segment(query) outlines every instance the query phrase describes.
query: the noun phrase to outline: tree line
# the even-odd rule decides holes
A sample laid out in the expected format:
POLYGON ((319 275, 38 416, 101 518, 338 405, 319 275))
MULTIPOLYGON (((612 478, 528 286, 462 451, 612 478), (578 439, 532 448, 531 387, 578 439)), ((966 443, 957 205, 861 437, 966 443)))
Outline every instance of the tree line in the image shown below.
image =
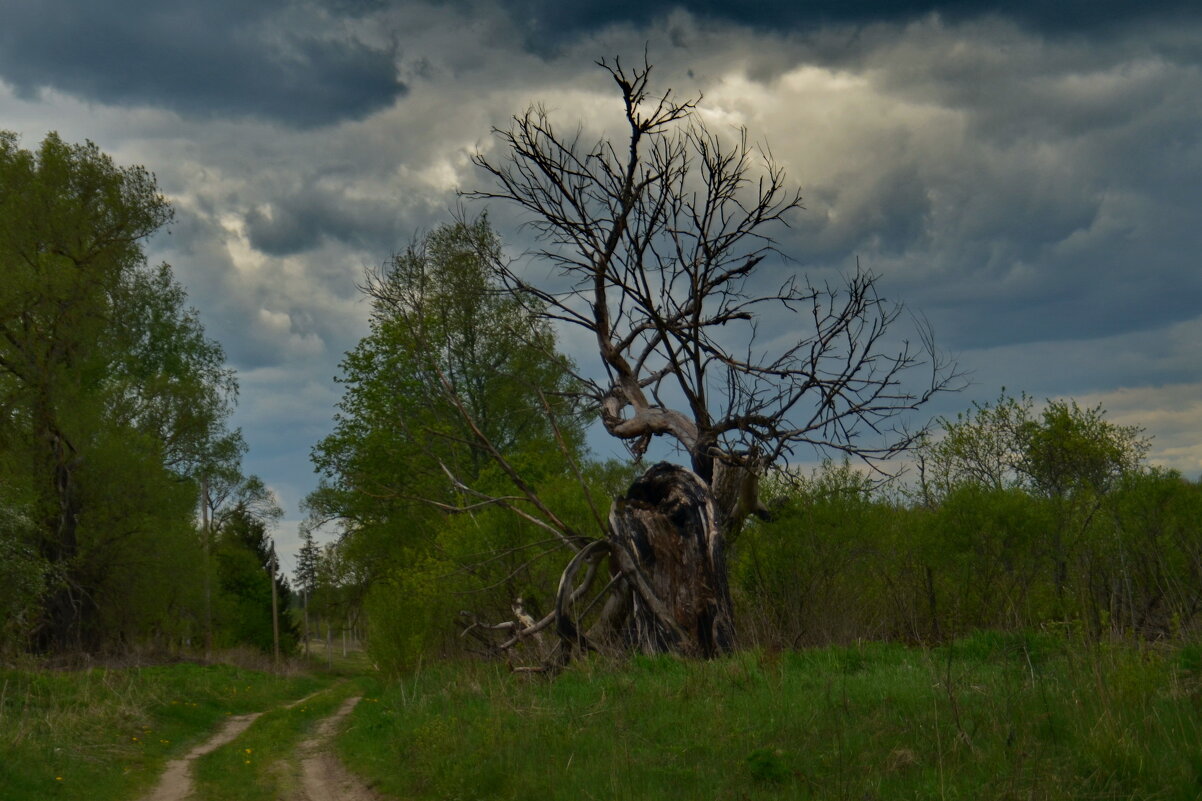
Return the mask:
POLYGON ((1038 407, 1031 397, 1003 395, 995 403, 977 405, 953 419, 941 420, 936 433, 918 448, 909 482, 884 487, 845 463, 829 463, 798 482, 777 487, 782 506, 776 522, 755 527, 741 544, 736 581, 755 640, 778 648, 875 638, 935 643, 979 630, 1060 630, 1090 639, 1132 637, 1150 640, 1196 638, 1202 624, 1202 483, 1146 461, 1148 443, 1139 428, 1111 423, 1101 407, 1082 407, 1072 400, 1052 400, 1038 407))

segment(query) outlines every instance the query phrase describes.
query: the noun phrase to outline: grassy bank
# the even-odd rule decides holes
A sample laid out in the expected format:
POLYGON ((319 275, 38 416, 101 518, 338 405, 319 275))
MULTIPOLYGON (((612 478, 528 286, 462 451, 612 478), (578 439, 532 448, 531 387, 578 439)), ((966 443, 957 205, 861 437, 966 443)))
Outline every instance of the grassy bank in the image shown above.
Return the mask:
POLYGON ((776 654, 744 654, 708 663, 686 663, 670 658, 641 658, 623 666, 583 663, 552 681, 515 676, 489 665, 434 666, 385 691, 377 703, 361 703, 339 746, 345 762, 389 794, 411 799, 585 799, 954 798, 965 799, 1168 798, 1195 799, 1202 796, 1202 650, 1070 645, 1054 637, 981 634, 935 651, 880 644, 776 654))
POLYGON ((228 715, 264 710, 320 689, 332 679, 309 674, 286 677, 228 666, 181 663, 154 667, 68 671, 0 670, 0 797, 6 801, 43 801, 47 799, 110 801, 135 798, 152 785, 168 759, 177 758, 216 729, 228 715))

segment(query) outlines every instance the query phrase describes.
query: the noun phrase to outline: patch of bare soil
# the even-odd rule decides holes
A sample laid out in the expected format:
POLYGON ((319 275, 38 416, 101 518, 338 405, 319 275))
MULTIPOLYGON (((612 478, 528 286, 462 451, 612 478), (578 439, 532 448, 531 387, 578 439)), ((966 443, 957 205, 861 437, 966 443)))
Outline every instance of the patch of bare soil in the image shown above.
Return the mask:
POLYGON ((192 784, 190 770, 192 761, 213 751, 231 741, 244 731, 262 713, 251 713, 230 718, 218 732, 208 740, 194 748, 182 758, 169 762, 156 788, 148 795, 143 797, 142 801, 183 801, 192 793, 192 784))
POLYGON ((380 801, 381 797, 368 788, 363 782, 348 772, 334 754, 331 742, 340 722, 347 716, 359 701, 359 696, 347 699, 335 714, 322 721, 312 737, 300 744, 297 752, 301 762, 302 795, 292 801, 380 801))

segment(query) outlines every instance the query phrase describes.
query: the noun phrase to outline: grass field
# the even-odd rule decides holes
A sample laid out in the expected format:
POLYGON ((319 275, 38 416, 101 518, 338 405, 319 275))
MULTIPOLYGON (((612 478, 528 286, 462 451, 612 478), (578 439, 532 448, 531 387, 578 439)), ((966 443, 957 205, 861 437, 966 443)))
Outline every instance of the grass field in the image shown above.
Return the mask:
POLYGON ((44 801, 48 799, 111 801, 134 799, 151 787, 168 759, 178 757, 215 730, 230 715, 271 708, 329 685, 333 677, 315 674, 280 677, 269 673, 223 665, 178 664, 140 668, 75 670, 0 670, 0 801, 44 801))
POLYGON ((1202 799, 1202 649, 1071 645, 1053 636, 980 635, 934 650, 876 644, 781 654, 747 653, 707 663, 640 657, 625 665, 584 662, 552 680, 511 675, 495 665, 435 665, 384 691, 378 702, 360 704, 339 746, 345 762, 388 794, 411 799, 889 799, 1202 799))
POLYGON ((1202 647, 1077 644, 1056 636, 981 634, 935 650, 882 644, 778 653, 749 652, 710 662, 687 662, 668 657, 638 657, 626 662, 581 661, 554 679, 509 673, 502 665, 440 662, 383 689, 369 677, 361 655, 340 665, 343 673, 284 676, 221 665, 180 664, 140 669, 69 671, 0 671, 0 800, 12 801, 136 799, 149 788, 166 762, 214 732, 229 715, 269 709, 240 738, 194 763, 198 801, 255 801, 291 797, 295 784, 296 744, 350 694, 365 694, 337 745, 345 762, 382 792, 406 799, 856 799, 1202 799, 1202 647))

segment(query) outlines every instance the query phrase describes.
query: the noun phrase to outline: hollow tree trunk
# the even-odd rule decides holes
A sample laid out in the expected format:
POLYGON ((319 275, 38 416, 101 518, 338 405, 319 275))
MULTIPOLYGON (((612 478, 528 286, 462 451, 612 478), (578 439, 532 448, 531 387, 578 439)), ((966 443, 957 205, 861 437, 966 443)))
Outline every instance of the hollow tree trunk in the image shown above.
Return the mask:
POLYGON ((648 652, 673 652, 695 657, 710 657, 733 649, 735 637, 725 558, 725 540, 717 522, 713 497, 707 484, 696 473, 676 465, 659 462, 633 483, 625 496, 614 501, 609 520, 611 556, 632 587, 631 604, 623 635, 635 649, 648 652))

